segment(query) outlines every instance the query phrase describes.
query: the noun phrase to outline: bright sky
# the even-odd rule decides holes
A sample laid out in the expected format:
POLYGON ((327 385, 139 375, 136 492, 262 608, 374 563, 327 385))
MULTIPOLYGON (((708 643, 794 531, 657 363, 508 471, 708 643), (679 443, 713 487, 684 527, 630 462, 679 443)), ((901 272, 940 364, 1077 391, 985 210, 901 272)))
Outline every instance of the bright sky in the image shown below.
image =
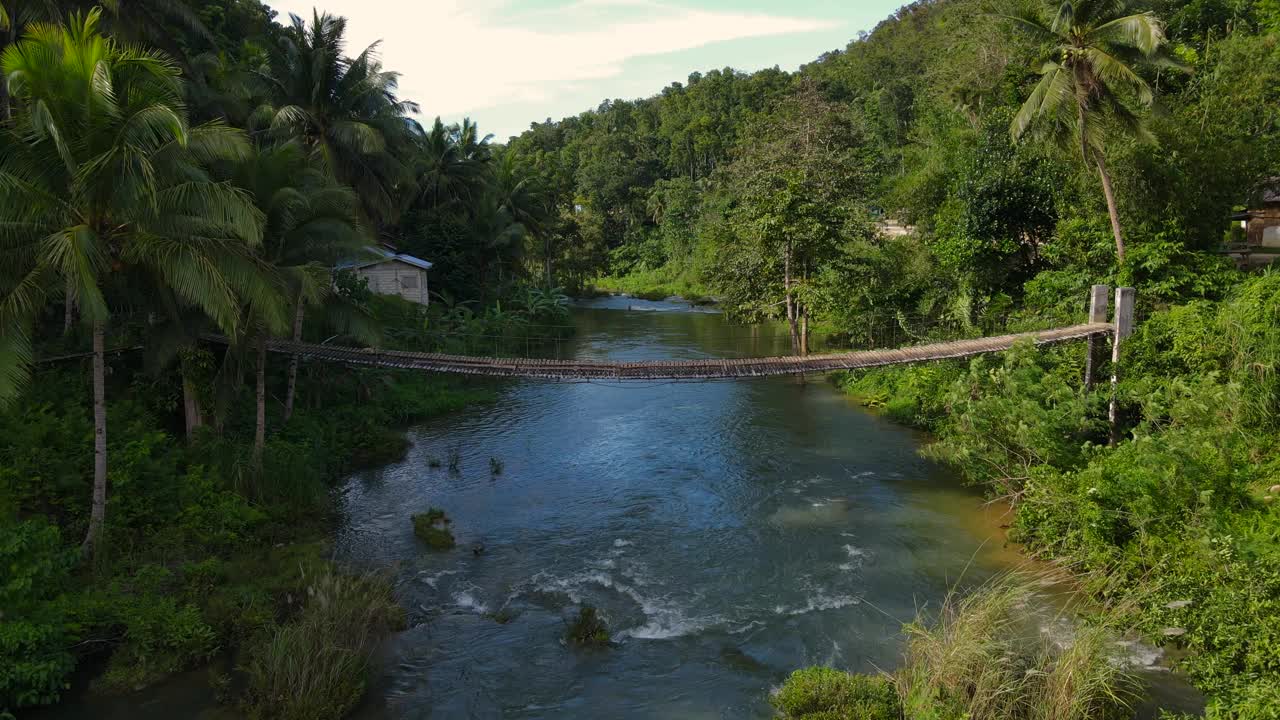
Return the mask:
MULTIPOLYGON (((323 0, 322 10, 348 17, 348 53, 352 55, 378 39, 385 68, 401 72, 401 97, 420 103, 424 122, 441 115, 448 123, 469 116, 500 142, 525 130, 531 122, 577 114, 609 98, 631 99, 653 95, 673 81, 684 82, 691 71, 728 67, 748 71, 776 65, 789 71, 829 50, 843 48, 859 31, 868 30, 902 4, 903 0, 323 0)), ((267 0, 285 22, 292 11, 310 21, 314 0, 267 0)))

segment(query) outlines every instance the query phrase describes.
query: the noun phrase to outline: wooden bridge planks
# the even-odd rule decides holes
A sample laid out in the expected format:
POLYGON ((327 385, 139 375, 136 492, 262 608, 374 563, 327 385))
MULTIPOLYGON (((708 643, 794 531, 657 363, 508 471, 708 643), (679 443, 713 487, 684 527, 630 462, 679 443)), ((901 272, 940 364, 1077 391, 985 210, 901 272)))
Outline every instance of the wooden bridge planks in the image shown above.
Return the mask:
POLYGON ((345 347, 276 341, 269 342, 271 352, 299 355, 304 358, 360 365, 470 375, 574 381, 607 380, 612 381, 707 380, 801 374, 958 358, 1009 349, 1018 342, 1029 339, 1038 344, 1048 344, 1110 333, 1114 328, 1108 323, 1089 323, 1049 330, 912 346, 895 349, 790 357, 686 360, 662 360, 622 363, 579 360, 507 359, 345 347))

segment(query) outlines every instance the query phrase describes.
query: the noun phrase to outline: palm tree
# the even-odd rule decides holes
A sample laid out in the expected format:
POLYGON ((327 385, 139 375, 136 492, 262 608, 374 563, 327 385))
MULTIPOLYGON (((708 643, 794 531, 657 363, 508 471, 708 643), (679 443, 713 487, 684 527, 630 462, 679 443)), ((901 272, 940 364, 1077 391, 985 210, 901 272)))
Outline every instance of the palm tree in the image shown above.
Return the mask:
POLYGON ((344 56, 345 18, 316 13, 310 26, 295 15, 273 57, 271 74, 267 78, 278 104, 261 109, 271 128, 284 136, 298 138, 310 149, 335 179, 354 188, 369 218, 383 222, 393 218, 397 207, 397 187, 408 180, 407 167, 398 159, 407 154, 415 124, 405 116, 418 110, 417 105, 397 98, 398 73, 384 71, 376 56, 376 43, 366 48, 354 58, 344 56))
MULTIPOLYGON (((265 219, 261 256, 273 269, 286 289, 292 311, 292 341, 301 342, 305 312, 309 308, 323 308, 328 304, 331 319, 350 320, 359 316, 348 308, 336 307, 341 301, 333 292, 332 268, 340 260, 355 256, 367 243, 367 235, 359 220, 358 200, 350 189, 335 183, 312 163, 300 141, 294 140, 272 147, 260 149, 238 167, 235 182, 252 193, 265 219)), ((265 440, 265 353, 267 337, 273 329, 267 324, 251 322, 256 329, 257 420, 254 449, 255 460, 260 460, 265 440)), ((288 421, 293 411, 299 358, 295 355, 290 362, 283 420, 288 421)))
POLYGON ((181 100, 183 91, 177 67, 162 55, 119 45, 99 34, 100 12, 73 15, 66 26, 31 24, 22 40, 6 50, 0 62, 16 103, 14 122, 0 134, 0 250, 7 260, 0 272, 0 392, 11 397, 29 377, 32 331, 37 313, 50 295, 68 287, 84 321, 92 325, 94 421, 94 481, 92 509, 83 548, 90 555, 100 540, 105 516, 107 467, 105 384, 105 335, 110 314, 108 298, 126 289, 149 285, 170 292, 177 300, 200 309, 226 332, 236 331, 243 296, 265 306, 271 299, 269 290, 256 282, 261 268, 250 247, 260 240, 261 216, 245 192, 210 179, 203 166, 216 159, 244 157, 250 149, 244 134, 216 124, 189 127, 181 100))
POLYGON ((458 203, 468 204, 476 200, 483 192, 491 158, 488 146, 489 136, 477 139, 476 125, 468 119, 461 125, 446 126, 437 116, 431 129, 421 137, 415 158, 416 199, 425 202, 431 209, 436 210, 458 203))
POLYGON ((1038 121, 1051 136, 1062 142, 1075 140, 1086 167, 1096 168, 1103 185, 1119 263, 1124 264, 1125 251, 1115 194, 1105 157, 1105 137, 1108 127, 1120 128, 1144 140, 1150 136, 1137 112, 1151 105, 1155 96, 1150 84, 1137 72, 1144 64, 1179 67, 1165 50, 1166 40, 1161 22, 1152 12, 1131 12, 1128 0, 1066 0, 1046 18, 1031 11, 1001 16, 1048 49, 1039 69, 1040 80, 1011 123, 1011 133, 1016 141, 1038 121))

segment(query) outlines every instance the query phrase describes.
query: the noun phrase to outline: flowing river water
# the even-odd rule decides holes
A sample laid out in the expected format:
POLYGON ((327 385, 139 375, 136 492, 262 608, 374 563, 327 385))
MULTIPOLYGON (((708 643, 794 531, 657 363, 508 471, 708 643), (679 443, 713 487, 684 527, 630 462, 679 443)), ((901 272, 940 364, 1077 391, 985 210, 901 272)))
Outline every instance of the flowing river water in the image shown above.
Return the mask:
MULTIPOLYGON (((1001 508, 989 506, 945 469, 920 457, 921 435, 866 412, 825 381, 773 378, 699 383, 563 383, 526 381, 504 385, 496 403, 440 418, 409 430, 412 447, 402 462, 352 476, 342 493, 343 521, 334 545, 339 558, 359 568, 391 568, 411 626, 384 648, 380 676, 356 716, 368 720, 387 718, 768 718, 768 692, 795 668, 822 663, 860 672, 897 667, 902 647, 901 625, 957 583, 975 584, 1022 562, 1003 540, 1001 508), (562 643, 568 620, 584 602, 600 608, 615 641, 604 649, 576 650, 562 643), (433 506, 447 511, 460 547, 450 552, 429 552, 413 535, 410 517, 433 506)), ((676 304, 614 297, 585 303, 573 311, 578 333, 568 343, 577 358, 627 360, 785 354, 787 338, 780 328, 730 326, 721 315, 676 304)), ((164 717, 202 703, 179 685, 118 717, 164 717)), ((1179 705, 1182 685, 1160 680, 1164 702, 1179 705)), ((110 709, 98 704, 94 717, 116 717, 110 709)))
MULTIPOLYGON (((920 435, 872 415, 823 381, 776 378, 702 383, 518 383, 507 388, 497 403, 420 425, 411 431, 412 448, 403 463, 354 476, 343 497, 345 523, 337 539, 338 554, 358 566, 394 566, 412 627, 388 647, 385 676, 364 716, 426 718, 769 718, 768 692, 793 669, 819 663, 860 671, 895 668, 901 651, 901 625, 959 581, 975 584, 1021 561, 1002 540, 1001 514, 944 469, 919 457, 920 435), (562 644, 567 622, 582 602, 599 607, 616 642, 607 649, 579 651, 562 644), (411 532, 410 515, 434 506, 447 510, 460 548, 447 553, 426 552, 411 532)), ((720 314, 614 296, 575 309, 578 332, 571 344, 576 358, 621 360, 786 354, 787 337, 781 329, 731 327, 720 314)))

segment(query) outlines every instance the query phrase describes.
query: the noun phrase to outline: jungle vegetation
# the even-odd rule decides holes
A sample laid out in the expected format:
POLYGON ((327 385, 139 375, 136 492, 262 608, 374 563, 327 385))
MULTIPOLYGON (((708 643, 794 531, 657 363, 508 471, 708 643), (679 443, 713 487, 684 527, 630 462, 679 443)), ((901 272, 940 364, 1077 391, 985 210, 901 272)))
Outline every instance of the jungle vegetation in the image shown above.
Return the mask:
MULTIPOLYGON (((1120 442, 1110 444, 1102 392, 1081 388, 1082 353, 1073 348, 839 377, 843 387, 898 419, 934 430, 933 454, 1016 507, 1013 535, 1030 551, 1073 567, 1100 601, 1123 597, 1140 632, 1190 651, 1182 665, 1209 695, 1211 718, 1269 718, 1280 705, 1280 522, 1277 518, 1280 290, 1276 274, 1242 274, 1217 250, 1236 234, 1230 215, 1251 206, 1280 172, 1280 4, 1273 0, 922 0, 797 71, 700 71, 646 99, 608 101, 577 116, 540 123, 500 144, 471 121, 422 123, 374 48, 347 47, 342 17, 281 18, 257 0, 90 2, 5 3, 0 22, 0 401, 0 714, 59 700, 79 664, 106 663, 92 683, 103 691, 139 688, 178 671, 235 657, 228 699, 253 717, 339 717, 359 700, 368 651, 399 619, 384 578, 345 576, 325 558, 330 482, 354 467, 393 460, 405 447, 396 426, 487 397, 484 389, 388 372, 300 366, 262 351, 272 336, 459 351, 458 335, 502 337, 565 324, 565 289, 716 296, 732 319, 787 321, 796 353, 818 332, 853 342, 867 326, 891 322, 918 336, 940 322, 969 331, 1079 319, 1091 283, 1136 286, 1142 321, 1122 360, 1120 442), (375 296, 336 266, 380 241, 437 263, 431 311, 375 296), (227 337, 227 350, 200 340, 210 332, 227 337)), ((942 719, 976 712, 929 654, 977 605, 959 604, 912 635, 920 676, 867 680, 814 672, 799 679, 885 714, 927 706, 942 719)), ((844 718, 802 687, 778 701, 844 718)))

